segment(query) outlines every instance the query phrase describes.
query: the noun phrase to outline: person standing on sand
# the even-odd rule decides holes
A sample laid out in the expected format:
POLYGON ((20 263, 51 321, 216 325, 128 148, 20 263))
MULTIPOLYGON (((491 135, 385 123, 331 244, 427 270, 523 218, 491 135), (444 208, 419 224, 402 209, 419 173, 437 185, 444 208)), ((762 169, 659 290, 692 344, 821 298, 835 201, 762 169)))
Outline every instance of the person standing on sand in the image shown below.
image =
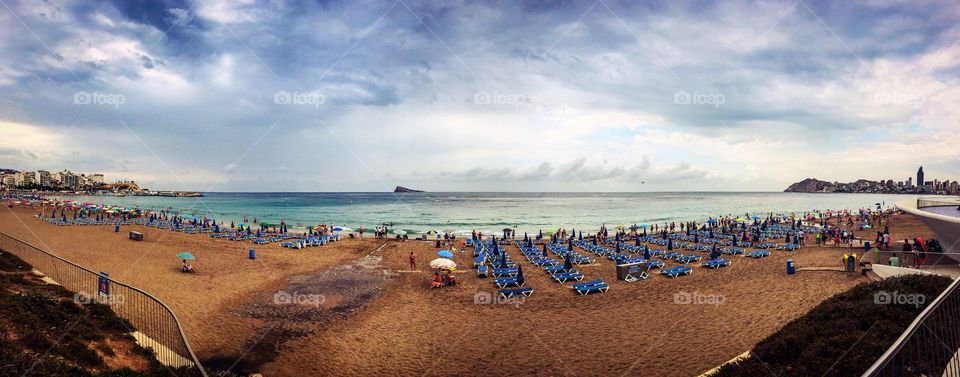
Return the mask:
POLYGON ((359 238, 363 238, 364 229, 361 225, 358 230, 359 234, 359 238))
POLYGON ((410 252, 409 259, 410 270, 416 270, 416 257, 414 253, 412 252, 410 252))

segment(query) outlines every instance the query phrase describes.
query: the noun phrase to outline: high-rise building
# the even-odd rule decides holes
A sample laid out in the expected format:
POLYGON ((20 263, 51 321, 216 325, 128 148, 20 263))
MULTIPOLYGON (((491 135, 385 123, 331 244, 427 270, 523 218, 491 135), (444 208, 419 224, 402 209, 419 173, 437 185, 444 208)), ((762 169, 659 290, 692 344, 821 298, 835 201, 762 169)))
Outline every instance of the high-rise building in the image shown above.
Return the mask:
POLYGON ((19 186, 18 187, 31 185, 34 181, 35 175, 31 172, 17 172, 15 175, 15 186, 19 186))
POLYGON ((906 186, 909 187, 913 187, 912 177, 908 177, 907 181, 906 182, 906 186))
POLYGON ((34 173, 35 175, 35 182, 41 186, 47 187, 51 186, 51 175, 49 171, 39 170, 34 173))
POLYGON ((78 176, 69 171, 65 170, 64 171, 55 173, 53 175, 53 180, 60 183, 59 184, 61 188, 75 188, 78 184, 78 176))
POLYGON ((923 168, 921 166, 918 171, 917 174, 917 185, 921 186, 925 185, 923 168))

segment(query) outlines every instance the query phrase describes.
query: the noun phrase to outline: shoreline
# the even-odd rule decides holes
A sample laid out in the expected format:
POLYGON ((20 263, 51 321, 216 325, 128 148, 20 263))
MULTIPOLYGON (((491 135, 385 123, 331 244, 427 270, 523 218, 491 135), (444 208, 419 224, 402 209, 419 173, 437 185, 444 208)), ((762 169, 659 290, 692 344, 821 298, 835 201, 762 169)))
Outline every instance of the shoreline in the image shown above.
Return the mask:
MULTIPOLYGON (((396 233, 391 232, 390 236, 407 234, 408 236, 421 235, 432 230, 441 233, 450 233, 461 237, 475 230, 490 234, 501 234, 507 227, 517 234, 532 234, 564 226, 577 229, 595 229, 604 224, 608 227, 638 225, 648 225, 695 220, 704 221, 709 218, 736 217, 745 214, 726 211, 712 213, 705 211, 693 216, 672 215, 668 213, 656 216, 646 215, 646 221, 599 221, 587 223, 570 223, 562 219, 539 218, 545 222, 538 224, 530 224, 530 220, 523 215, 507 222, 504 218, 488 219, 476 218, 446 221, 429 220, 430 217, 418 218, 397 218, 397 213, 389 212, 365 221, 351 220, 352 216, 343 214, 355 211, 337 211, 328 216, 305 216, 300 207, 284 210, 284 207, 256 207, 244 212, 252 213, 245 215, 237 208, 227 206, 224 201, 245 202, 252 200, 272 200, 274 195, 292 200, 298 196, 284 197, 285 193, 231 193, 239 196, 218 197, 219 193, 211 192, 212 196, 190 202, 175 200, 171 203, 163 203, 164 197, 148 197, 162 202, 149 203, 126 200, 108 200, 112 196, 52 195, 47 198, 59 200, 91 201, 99 205, 147 211, 162 211, 187 217, 214 218, 223 226, 231 222, 250 224, 268 223, 275 224, 285 219, 289 229, 302 232, 318 224, 336 224, 357 230, 362 226, 366 232, 372 233, 375 227, 388 223, 390 229, 404 231, 396 233), (184 204, 185 208, 177 207, 176 203, 184 204)), ((810 208, 802 209, 797 206, 791 209, 769 210, 775 206, 766 206, 749 212, 764 217, 773 214, 789 214, 800 216, 810 213, 844 210, 873 209, 873 200, 865 200, 858 205, 826 206, 814 211, 810 208)), ((332 195, 344 201, 345 208, 362 208, 369 195, 373 195, 373 203, 382 203, 382 196, 394 196, 394 193, 299 193, 308 197, 332 195), (360 199, 351 197, 360 194, 360 199)), ((809 195, 804 193, 757 192, 753 193, 721 192, 675 192, 671 193, 640 193, 652 195, 668 195, 660 200, 669 202, 673 193, 681 199, 698 200, 696 195, 748 196, 752 194, 773 195, 809 195)), ((550 198, 556 193, 474 193, 480 197, 496 201, 499 194, 511 198, 517 195, 524 200, 542 197, 550 198)), ((435 198, 428 200, 434 202, 446 200, 455 205, 471 198, 456 196, 468 193, 448 193, 432 192, 422 194, 423 198, 435 198)), ((605 193, 571 193, 575 196, 563 200, 571 200, 581 196, 596 200, 605 199, 605 193)), ((420 204, 405 204, 401 201, 395 201, 401 209, 420 204)), ((884 208, 892 208, 894 202, 883 201, 884 208)), ((631 197, 636 193, 619 193, 631 197)), ((867 193, 858 193, 863 196, 876 195, 867 193)))
MULTIPOLYGON (((569 374, 564 365, 576 374, 621 373, 625 370, 643 370, 645 374, 676 376, 697 374, 723 363, 828 297, 867 279, 857 274, 820 272, 785 275, 785 259, 794 259, 798 266, 831 265, 849 247, 808 247, 796 252, 773 251, 766 259, 733 257, 733 266, 717 271, 696 267, 693 275, 673 279, 657 276, 647 281, 628 283, 618 280, 610 260, 578 267, 589 277, 610 282, 610 292, 581 297, 572 293, 568 284, 559 284, 521 258, 536 295, 509 306, 477 299, 495 292, 490 279, 475 277, 472 253, 456 249, 453 260, 462 267, 457 287, 429 290, 430 270, 423 267, 437 253, 432 242, 403 242, 366 239, 345 239, 325 246, 300 250, 280 248, 277 244, 255 245, 135 225, 122 226, 120 235, 107 226, 58 226, 37 220, 30 209, 0 209, 0 231, 11 232, 72 260, 148 291, 169 304, 177 314, 202 363, 229 367, 255 345, 237 365, 268 375, 320 375, 425 374, 436 375, 526 373, 569 374), (325 295, 325 302, 317 307, 281 307, 264 312, 277 292, 325 295), (724 295, 724 306, 676 304, 676 294, 724 295), (186 249, 196 254, 198 274, 182 274, 173 255, 186 249), (518 356, 494 367, 478 363, 504 351, 518 356), (627 347, 613 341, 627 334, 642 334, 627 347), (144 242, 128 241, 127 230, 144 232, 144 242), (419 268, 409 272, 407 256, 416 254, 419 268), (698 357, 681 361, 673 356, 692 352, 698 357), (247 249, 256 248, 257 260, 247 260, 247 249), (652 328, 661 327, 670 335, 670 342, 652 328), (577 348, 565 343, 563 339, 578 338, 577 348), (538 354, 555 354, 561 361, 542 357, 538 354), (443 365, 430 367, 439 358, 443 365), (663 322, 667 318, 687 319, 663 322)), ((905 235, 927 235, 922 225, 906 216, 897 216, 891 232, 900 240, 905 235)), ((869 238, 871 230, 855 232, 869 238)))

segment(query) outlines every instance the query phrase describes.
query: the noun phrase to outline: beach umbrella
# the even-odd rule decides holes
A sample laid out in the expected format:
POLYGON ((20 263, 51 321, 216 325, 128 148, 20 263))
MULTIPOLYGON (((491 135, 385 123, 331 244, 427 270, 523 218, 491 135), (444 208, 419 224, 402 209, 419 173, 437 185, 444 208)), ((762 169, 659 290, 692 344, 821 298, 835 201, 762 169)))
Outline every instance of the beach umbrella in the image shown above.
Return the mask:
POLYGON ((548 254, 547 253, 547 246, 545 242, 542 247, 542 253, 545 258, 548 254))
POLYGON ((640 245, 640 237, 636 237, 638 238, 635 238, 635 246, 639 247, 640 245))
POLYGON ((708 220, 707 223, 712 224, 718 223, 717 222, 717 220, 712 218, 708 220))
POLYGON ((565 259, 563 270, 568 272, 572 270, 573 268, 572 263, 572 259, 571 255, 568 254, 565 259))
POLYGON ((573 251, 573 240, 571 237, 568 242, 568 251, 573 251))
POLYGON ((448 250, 441 250, 437 252, 437 254, 438 256, 444 258, 453 258, 453 253, 448 250))
POLYGON ((456 263, 449 259, 442 258, 438 258, 433 260, 429 263, 430 268, 441 269, 446 269, 450 270, 456 268, 456 263))
POLYGON ((583 231, 579 232, 578 240, 581 241, 583 240, 583 237, 582 232, 583 231))
POLYGON ((524 279, 522 267, 523 266, 517 265, 518 272, 517 273, 516 278, 519 283, 523 283, 524 281, 524 279))
POLYGON ((667 250, 673 250, 673 243, 671 238, 669 241, 668 239, 667 250))
POLYGON ((181 252, 176 255, 177 257, 177 259, 188 260, 194 260, 196 259, 195 256, 188 252, 181 252))
POLYGON ((620 254, 621 252, 621 247, 619 242, 617 242, 615 246, 615 250, 616 254, 620 254))
POLYGON ((651 256, 648 247, 644 246, 644 254, 643 252, 644 258, 645 260, 649 260, 651 256))

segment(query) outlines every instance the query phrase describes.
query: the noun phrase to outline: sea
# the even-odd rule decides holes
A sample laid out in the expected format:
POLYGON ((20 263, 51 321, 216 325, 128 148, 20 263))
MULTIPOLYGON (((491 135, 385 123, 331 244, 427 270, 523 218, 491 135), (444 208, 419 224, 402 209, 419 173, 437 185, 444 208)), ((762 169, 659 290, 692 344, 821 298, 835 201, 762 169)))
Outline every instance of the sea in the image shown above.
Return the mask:
POLYGON ((900 201, 917 199, 910 195, 755 192, 677 192, 599 193, 439 192, 413 193, 243 193, 211 192, 200 198, 139 196, 71 196, 64 198, 82 202, 154 210, 176 211, 183 216, 209 217, 227 223, 237 223, 258 221, 275 224, 283 220, 293 228, 329 224, 357 229, 361 226, 368 230, 385 223, 391 224, 391 229, 415 233, 431 230, 468 234, 473 230, 496 234, 507 228, 515 229, 519 234, 560 228, 594 231, 602 225, 612 227, 697 220, 703 221, 711 217, 764 216, 771 213, 802 214, 810 211, 888 207, 900 201))

